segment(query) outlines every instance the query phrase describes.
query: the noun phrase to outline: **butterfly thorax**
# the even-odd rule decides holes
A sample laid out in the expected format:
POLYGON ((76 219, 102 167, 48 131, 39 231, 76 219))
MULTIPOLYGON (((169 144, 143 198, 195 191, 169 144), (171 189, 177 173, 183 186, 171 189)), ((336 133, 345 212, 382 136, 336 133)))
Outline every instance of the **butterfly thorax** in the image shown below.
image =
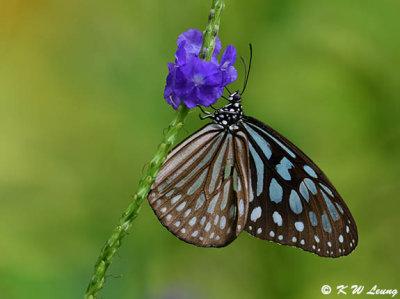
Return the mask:
POLYGON ((229 126, 237 123, 242 117, 243 116, 242 107, 240 103, 236 102, 237 103, 230 103, 214 112, 214 122, 224 126, 229 126))
POLYGON ((219 109, 218 109, 214 112, 213 119, 215 123, 222 125, 225 127, 230 127, 230 126, 235 124, 242 119, 243 115, 242 106, 240 103, 241 99, 240 93, 236 92, 232 94, 231 94, 229 98, 229 103, 223 107, 219 109))

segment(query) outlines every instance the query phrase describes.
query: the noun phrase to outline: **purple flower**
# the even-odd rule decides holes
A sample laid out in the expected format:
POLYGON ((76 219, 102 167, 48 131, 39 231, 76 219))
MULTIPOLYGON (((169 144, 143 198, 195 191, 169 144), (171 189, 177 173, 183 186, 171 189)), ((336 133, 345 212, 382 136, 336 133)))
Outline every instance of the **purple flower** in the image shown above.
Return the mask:
POLYGON ((217 56, 221 50, 221 43, 217 36, 216 41, 216 45, 210 62, 201 60, 199 54, 203 40, 203 36, 201 32, 195 29, 190 29, 179 36, 177 40, 178 48, 175 54, 175 63, 168 63, 169 72, 164 92, 164 97, 167 103, 171 105, 176 110, 183 100, 187 107, 192 108, 198 105, 208 106, 214 104, 222 95, 225 86, 233 82, 237 78, 237 74, 236 70, 233 66, 236 60, 236 49, 231 45, 227 47, 222 56, 220 65, 217 56))
MULTIPOLYGON (((177 43, 178 47, 182 42, 182 41, 186 41, 186 45, 185 49, 188 55, 196 56, 198 57, 203 41, 203 35, 199 30, 195 29, 189 29, 189 30, 183 33, 178 37, 177 43)), ((222 47, 221 42, 217 36, 213 55, 213 57, 217 56, 220 52, 222 47)))
POLYGON ((180 67, 179 71, 177 72, 175 86, 175 91, 179 98, 183 98, 185 103, 188 108, 192 108, 199 104, 204 106, 208 106, 213 104, 222 96, 224 87, 221 83, 222 81, 222 73, 217 65, 211 62, 204 61, 197 57, 191 57, 184 66, 180 67))
POLYGON ((222 84, 225 86, 230 84, 237 79, 237 72, 233 65, 236 61, 237 57, 236 51, 233 45, 229 45, 224 52, 221 58, 221 61, 220 68, 223 73, 223 80, 222 84))

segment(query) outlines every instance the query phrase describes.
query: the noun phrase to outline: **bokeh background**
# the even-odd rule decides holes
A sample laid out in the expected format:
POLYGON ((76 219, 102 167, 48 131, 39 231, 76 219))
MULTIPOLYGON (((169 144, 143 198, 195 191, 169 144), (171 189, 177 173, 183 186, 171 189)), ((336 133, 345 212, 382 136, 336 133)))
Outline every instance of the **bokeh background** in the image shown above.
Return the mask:
MULTIPOLYGON (((220 35, 223 45, 234 44, 241 55, 248 56, 248 42, 254 45, 254 63, 244 102, 245 112, 274 127, 306 152, 329 176, 349 206, 358 224, 360 242, 357 250, 349 256, 338 259, 324 259, 294 248, 280 246, 256 239, 244 233, 226 249, 199 249, 178 240, 161 225, 146 202, 110 269, 100 298, 321 298, 321 285, 364 285, 367 290, 376 284, 380 288, 400 290, 400 217, 400 138, 400 1, 394 0, 280 1, 233 0, 228 2, 222 19, 220 35)), ((37 1, 1 1, 0 7, 0 298, 81 298, 90 277, 99 251, 131 199, 145 165, 152 157, 167 125, 176 113, 164 101, 162 96, 167 72, 166 63, 173 60, 177 35, 190 28, 205 29, 211 1, 148 1, 41 0, 37 1)), ((195 111, 189 117, 180 139, 203 126, 195 111)), ((243 68, 238 64, 239 78, 232 89, 242 86, 243 68)))

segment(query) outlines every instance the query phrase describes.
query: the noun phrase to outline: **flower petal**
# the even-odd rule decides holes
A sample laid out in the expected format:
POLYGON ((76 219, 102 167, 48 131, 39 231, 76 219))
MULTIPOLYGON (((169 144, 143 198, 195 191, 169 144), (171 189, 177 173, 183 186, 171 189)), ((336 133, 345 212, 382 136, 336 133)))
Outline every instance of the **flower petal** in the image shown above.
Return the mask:
POLYGON ((223 71, 234 64, 236 62, 237 56, 236 50, 234 46, 232 45, 228 45, 223 54, 221 58, 221 68, 223 71))
POLYGON ((175 92, 176 78, 176 66, 172 63, 168 63, 169 73, 166 80, 166 84, 164 92, 164 97, 167 103, 173 106, 174 109, 176 110, 179 106, 181 102, 181 99, 177 96, 175 92))
POLYGON ((170 87, 166 86, 164 92, 164 97, 167 103, 171 105, 176 110, 177 110, 181 103, 181 98, 178 97, 175 93, 170 87))
POLYGON ((178 38, 177 42, 178 46, 184 41, 186 41, 185 45, 184 45, 186 52, 187 56, 198 56, 202 45, 203 35, 199 30, 195 29, 189 29, 189 30, 181 34, 178 38))
POLYGON ((212 56, 218 56, 218 55, 220 52, 222 48, 222 45, 220 39, 219 40, 218 35, 216 38, 214 51, 212 56))
MULTIPOLYGON (((186 43, 184 47, 187 55, 190 56, 199 56, 200 48, 201 50, 203 40, 203 36, 202 32, 196 29, 190 29, 182 33, 178 38, 177 42, 178 48, 182 42, 186 40, 186 43)), ((222 48, 221 42, 219 38, 217 37, 216 36, 215 46, 212 57, 213 56, 214 57, 218 56, 222 48)))
POLYGON ((197 57, 191 57, 184 66, 178 68, 177 71, 175 87, 175 91, 179 97, 183 98, 186 105, 190 108, 199 105, 208 106, 213 103, 215 103, 222 94, 223 90, 222 80, 223 78, 222 72, 219 68, 219 66, 211 62, 204 61, 197 57))
POLYGON ((186 42, 184 39, 178 46, 178 48, 175 54, 176 60, 175 59, 176 64, 180 65, 184 65, 186 62, 186 58, 187 56, 185 47, 186 43, 186 42))
POLYGON ((222 72, 217 65, 214 64, 214 63, 203 61, 202 69, 202 73, 208 75, 206 76, 205 77, 204 82, 206 86, 221 86, 222 84, 222 72))
POLYGON ((198 104, 203 105, 199 103, 201 103, 201 98, 200 100, 197 96, 197 88, 193 88, 189 93, 188 92, 184 98, 184 101, 185 105, 189 108, 193 108, 197 106, 198 104))
POLYGON ((238 75, 236 70, 233 66, 229 66, 225 71, 222 71, 222 85, 225 86, 230 84, 236 80, 238 75))
POLYGON ((199 102, 201 102, 201 105, 207 107, 213 104, 215 104, 222 95, 224 91, 224 87, 222 86, 215 86, 211 88, 206 88, 203 86, 199 86, 196 91, 197 93, 197 97, 199 98, 199 102))

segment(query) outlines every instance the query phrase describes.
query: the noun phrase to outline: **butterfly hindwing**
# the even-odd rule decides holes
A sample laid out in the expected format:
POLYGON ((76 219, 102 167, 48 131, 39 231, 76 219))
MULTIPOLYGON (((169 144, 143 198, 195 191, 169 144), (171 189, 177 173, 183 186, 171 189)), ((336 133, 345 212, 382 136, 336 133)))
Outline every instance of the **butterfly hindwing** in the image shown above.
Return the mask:
POLYGON ((148 196, 150 204, 162 224, 175 235, 186 242, 203 247, 219 247, 226 246, 235 239, 244 228, 247 221, 248 207, 248 197, 249 165, 246 135, 242 134, 235 137, 221 126, 216 124, 209 124, 188 138, 171 151, 159 172, 148 196))
POLYGON ((268 126, 251 117, 245 117, 241 127, 248 139, 249 145, 250 167, 249 214, 246 226, 246 231, 256 237, 286 245, 295 246, 322 256, 331 257, 336 257, 349 254, 356 246, 358 241, 357 230, 354 220, 349 210, 339 194, 324 174, 305 154, 285 138, 268 126))

